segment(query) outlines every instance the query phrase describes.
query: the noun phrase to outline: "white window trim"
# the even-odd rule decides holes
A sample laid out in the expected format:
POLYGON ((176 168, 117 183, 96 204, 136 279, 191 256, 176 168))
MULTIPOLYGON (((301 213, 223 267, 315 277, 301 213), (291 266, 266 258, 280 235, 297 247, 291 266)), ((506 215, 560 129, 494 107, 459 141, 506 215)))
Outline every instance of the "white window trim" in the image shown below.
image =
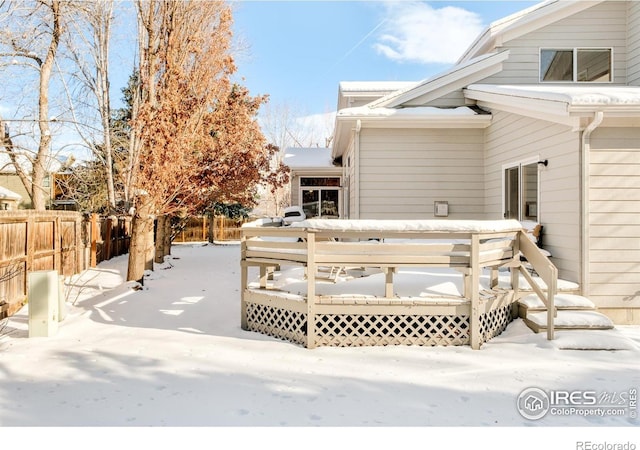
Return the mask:
POLYGON ((545 84, 555 83, 562 84, 576 83, 583 84, 613 84, 614 80, 614 47, 539 47, 538 72, 539 78, 539 82, 545 84), (585 81, 577 81, 578 74, 577 65, 577 56, 578 50, 609 50, 611 54, 610 81, 601 82, 585 81), (573 81, 563 81, 559 80, 555 81, 544 81, 542 78, 541 68, 542 58, 542 50, 567 51, 573 51, 573 81))
POLYGON ((308 190, 329 190, 338 191, 338 214, 339 218, 343 218, 343 187, 342 185, 343 181, 343 177, 339 176, 331 175, 316 175, 312 176, 300 176, 299 183, 298 202, 302 207, 303 191, 308 190), (339 186, 302 186, 302 178, 334 178, 339 179, 339 186))
MULTIPOLYGON (((540 177, 541 167, 538 163, 540 160, 539 154, 538 156, 516 161, 502 165, 501 174, 501 214, 504 219, 506 213, 505 204, 506 198, 505 194, 506 190, 505 181, 505 171, 510 168, 519 167, 518 203, 521 204, 522 198, 522 178, 521 174, 523 166, 529 165, 534 163, 537 164, 538 174, 538 178, 536 198, 537 208, 537 222, 541 224, 542 211, 540 199, 540 193, 541 181, 540 177)), ((518 220, 522 222, 521 213, 522 209, 520 206, 518 213, 518 220)))

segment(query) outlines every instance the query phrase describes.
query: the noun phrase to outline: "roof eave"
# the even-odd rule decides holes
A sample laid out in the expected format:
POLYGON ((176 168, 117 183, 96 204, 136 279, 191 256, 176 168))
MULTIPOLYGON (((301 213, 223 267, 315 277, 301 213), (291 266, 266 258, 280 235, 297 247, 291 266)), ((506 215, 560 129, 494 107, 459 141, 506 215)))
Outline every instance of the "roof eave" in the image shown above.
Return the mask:
POLYGON ((433 128, 451 128, 482 129, 486 128, 491 124, 492 116, 489 114, 483 114, 459 116, 445 115, 440 116, 434 115, 416 115, 414 116, 405 114, 398 116, 380 116, 360 115, 338 116, 336 122, 334 145, 332 151, 332 157, 336 158, 342 155, 347 146, 351 133, 355 131, 358 120, 362 128, 378 129, 383 128, 393 129, 412 128, 424 129, 433 128))

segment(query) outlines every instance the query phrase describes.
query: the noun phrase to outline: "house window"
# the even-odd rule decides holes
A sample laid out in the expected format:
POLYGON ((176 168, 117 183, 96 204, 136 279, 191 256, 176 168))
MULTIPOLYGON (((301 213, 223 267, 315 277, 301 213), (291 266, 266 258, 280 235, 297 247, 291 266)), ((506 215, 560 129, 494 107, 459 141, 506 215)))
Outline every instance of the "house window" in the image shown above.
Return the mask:
POLYGON ((544 82, 612 82, 612 49, 608 48, 574 48, 572 49, 541 49, 540 54, 540 80, 544 82))
POLYGON ((300 179, 300 184, 302 207, 307 218, 340 218, 340 196, 341 190, 339 177, 305 177, 300 179))
POLYGON ((538 165, 536 161, 531 163, 521 164, 509 166, 504 169, 504 217, 507 219, 514 219, 524 221, 539 221, 538 216, 538 200, 539 186, 538 165))

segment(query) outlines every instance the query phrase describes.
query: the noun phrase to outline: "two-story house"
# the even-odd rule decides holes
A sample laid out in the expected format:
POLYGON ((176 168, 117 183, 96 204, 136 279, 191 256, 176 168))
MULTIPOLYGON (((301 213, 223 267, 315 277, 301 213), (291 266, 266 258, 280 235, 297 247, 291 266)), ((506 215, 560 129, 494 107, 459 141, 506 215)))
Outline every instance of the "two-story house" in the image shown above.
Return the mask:
POLYGON ((583 292, 617 323, 640 323, 640 1, 564 1, 551 0, 489 25, 451 69, 434 77, 389 91, 384 83, 346 83, 340 85, 332 158, 342 165, 341 217, 355 219, 485 219, 512 218, 544 224, 544 247, 549 250, 562 278, 579 283, 583 292))

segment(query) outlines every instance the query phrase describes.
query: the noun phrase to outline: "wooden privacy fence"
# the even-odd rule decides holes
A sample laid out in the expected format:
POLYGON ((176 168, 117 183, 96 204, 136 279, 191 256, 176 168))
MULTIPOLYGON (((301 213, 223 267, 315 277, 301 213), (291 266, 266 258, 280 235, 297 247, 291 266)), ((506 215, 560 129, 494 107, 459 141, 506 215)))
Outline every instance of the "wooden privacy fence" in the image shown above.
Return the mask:
POLYGON ((241 227, 248 219, 239 218, 235 219, 219 216, 213 218, 206 216, 198 216, 188 218, 183 228, 175 235, 174 242, 223 241, 239 241, 241 237, 241 227))
POLYGON ((0 319, 11 315, 23 305, 27 298, 27 274, 33 271, 44 270, 56 270, 62 276, 70 276, 78 273, 103 261, 129 252, 131 217, 100 217, 94 214, 89 219, 78 212, 62 211, 45 211, 21 210, 17 211, 0 212, 0 319))
POLYGON ((10 315, 22 306, 26 300, 27 292, 27 274, 32 271, 45 270, 57 270, 61 275, 68 276, 78 273, 86 268, 86 259, 84 253, 85 244, 83 240, 83 218, 80 213, 63 211, 49 212, 26 211, 4 212, 0 215, 0 318, 10 315))
POLYGON ((96 214, 92 214, 90 220, 90 225, 88 229, 90 234, 90 262, 91 268, 103 261, 128 253, 130 244, 131 232, 131 216, 114 216, 102 217, 96 214))
MULTIPOLYGON (((27 298, 27 273, 39 270, 57 270, 61 276, 70 276, 76 274, 103 261, 128 253, 131 235, 131 216, 114 216, 102 217, 96 214, 85 216, 81 213, 69 211, 45 211, 21 210, 0 212, 0 319, 11 315, 23 306, 27 298)), ((178 242, 239 240, 241 227, 245 220, 216 217, 213 221, 207 216, 189 218, 185 226, 174 239, 178 242)))

